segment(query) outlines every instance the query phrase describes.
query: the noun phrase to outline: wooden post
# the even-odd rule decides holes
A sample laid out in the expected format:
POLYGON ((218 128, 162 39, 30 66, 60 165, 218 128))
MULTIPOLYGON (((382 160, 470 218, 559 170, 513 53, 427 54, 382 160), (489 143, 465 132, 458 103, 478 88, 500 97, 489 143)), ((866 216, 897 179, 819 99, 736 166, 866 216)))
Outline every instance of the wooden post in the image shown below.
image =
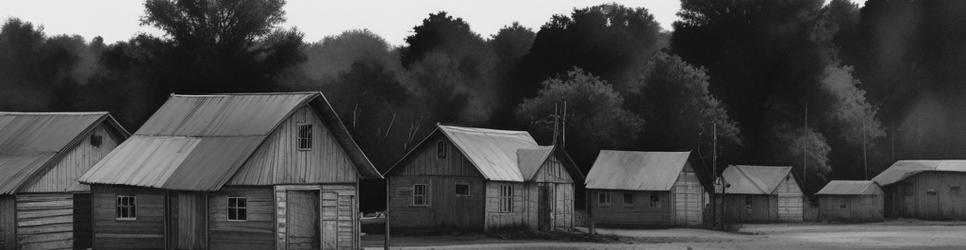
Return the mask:
POLYGON ((390 182, 390 178, 386 177, 386 198, 384 216, 385 217, 384 222, 385 229, 384 236, 384 249, 390 249, 390 215, 389 217, 390 209, 390 182))
POLYGON ((596 228, 595 223, 593 217, 592 207, 591 203, 593 199, 591 197, 591 193, 589 189, 585 189, 585 205, 587 214, 586 216, 589 232, 591 234, 596 234, 596 228))

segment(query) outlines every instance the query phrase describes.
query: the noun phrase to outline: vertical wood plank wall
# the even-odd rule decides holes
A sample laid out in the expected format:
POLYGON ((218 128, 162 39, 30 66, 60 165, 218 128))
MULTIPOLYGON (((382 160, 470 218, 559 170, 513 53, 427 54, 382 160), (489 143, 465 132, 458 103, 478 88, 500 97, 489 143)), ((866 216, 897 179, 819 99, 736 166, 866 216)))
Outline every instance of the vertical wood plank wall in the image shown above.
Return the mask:
POLYGON ((390 217, 392 230, 420 231, 460 230, 467 231, 482 231, 484 206, 485 187, 484 180, 480 177, 414 176, 393 176, 390 185, 391 195, 390 204, 391 210, 390 217), (414 184, 429 184, 428 191, 429 206, 412 206, 413 186, 414 184), (457 183, 469 185, 470 196, 457 196, 454 189, 457 183))
POLYGON ((724 200, 725 211, 723 219, 727 222, 756 223, 769 223, 778 221, 777 196, 771 195, 758 195, 736 194, 726 194, 724 200), (750 208, 745 205, 746 197, 751 197, 752 203, 750 208))
POLYGON ((600 226, 605 227, 665 227, 673 225, 672 214, 672 204, 670 192, 632 191, 602 190, 590 190, 588 200, 591 204, 595 223, 600 226), (609 193, 611 198, 611 205, 605 205, 600 203, 598 198, 600 193, 609 193), (657 195, 659 201, 657 207, 651 207, 650 202, 651 195, 657 195), (632 203, 625 204, 623 198, 624 193, 632 194, 632 203))
POLYGON ((893 216, 897 217, 942 220, 966 220, 966 181, 966 173, 948 172, 938 172, 930 171, 914 175, 902 181, 886 187, 889 205, 893 216))
POLYGON ((532 229, 537 229, 537 217, 535 212, 538 208, 537 202, 538 198, 538 189, 536 185, 528 185, 524 183, 514 182, 504 182, 490 181, 485 184, 486 188, 485 193, 486 197, 485 202, 485 226, 484 230, 489 230, 508 227, 524 227, 532 229), (508 185, 512 186, 513 191, 511 212, 499 212, 500 188, 501 185, 508 185))
POLYGON ((87 249, 92 247, 93 232, 92 225, 92 197, 90 193, 75 193, 73 196, 73 215, 74 219, 73 223, 74 241, 74 249, 87 249))
POLYGON ((705 199, 704 189, 696 175, 690 164, 686 164, 675 183, 671 191, 673 200, 673 211, 672 215, 674 219, 674 225, 679 226, 701 226, 703 222, 705 199))
POLYGON ((16 201, 14 196, 10 195, 0 195, 0 250, 11 250, 15 249, 16 239, 15 229, 16 227, 16 219, 15 215, 16 207, 16 201))
POLYGON ((206 232, 207 228, 205 212, 205 207, 207 200, 207 195, 202 192, 167 191, 167 203, 166 207, 167 215, 166 219, 168 247, 178 249, 205 249, 207 246, 206 232))
POLYGON ((826 221, 837 221, 860 222, 879 221, 883 220, 883 194, 880 190, 876 195, 821 195, 818 197, 820 210, 820 219, 826 221), (844 202, 845 208, 840 207, 844 202))
POLYGON ((801 222, 804 218, 804 196, 796 180, 795 180, 790 173, 785 179, 776 189, 778 200, 778 220, 784 222, 801 222))
POLYGON ((320 208, 318 225, 321 231, 319 237, 323 249, 358 249, 360 245, 358 241, 359 237, 358 214, 358 192, 354 184, 324 184, 320 185, 282 185, 274 187, 275 191, 275 242, 277 249, 285 249, 288 244, 289 222, 290 224, 288 197, 288 190, 307 190, 318 191, 320 196, 319 203, 320 208))
POLYGON ((76 180, 95 164, 114 149, 119 143, 118 139, 111 135, 103 123, 92 131, 93 135, 101 136, 102 140, 102 144, 97 147, 91 146, 90 136, 87 136, 80 142, 66 153, 62 159, 45 173, 28 181, 20 190, 21 193, 75 192, 80 191, 90 191, 89 186, 81 184, 76 180))
POLYGON ((357 181, 358 172, 346 152, 335 139, 332 133, 308 106, 297 111, 274 131, 232 178, 227 185, 268 185, 318 183, 353 183, 357 181), (297 146, 298 124, 312 123, 312 150, 298 150, 297 146))
POLYGON ((164 217, 165 211, 164 206, 165 196, 164 191, 144 188, 139 188, 101 185, 93 185, 92 190, 92 198, 94 219, 94 249, 163 249, 165 245, 164 238, 164 217), (130 221, 115 220, 116 212, 116 194, 136 195, 137 213, 136 220, 130 221))
POLYGON ((226 187, 219 191, 212 193, 208 198, 209 207, 208 216, 209 233, 209 249, 275 249, 275 227, 274 223, 275 215, 272 187, 226 187), (228 221, 227 208, 227 200, 229 196, 247 197, 247 221, 228 221))
MULTIPOLYGON (((574 225, 573 219, 574 211, 574 190, 573 179, 567 171, 561 161, 555 156, 551 156, 540 168, 534 177, 535 184, 527 184, 529 189, 536 188, 536 193, 540 191, 540 185, 546 185, 550 191, 550 197, 546 204, 537 204, 529 208, 531 216, 536 218, 539 225, 540 211, 539 207, 542 205, 549 207, 550 213, 549 229, 562 230, 571 230, 574 225), (536 185, 536 187, 529 187, 529 186, 536 185)), ((538 193, 533 198, 540 197, 538 193)), ((536 226, 543 228, 543 225, 536 226)))
POLYGON ((53 194, 22 194, 16 196, 17 244, 19 249, 68 249, 73 248, 73 195, 68 193, 55 193, 53 194))

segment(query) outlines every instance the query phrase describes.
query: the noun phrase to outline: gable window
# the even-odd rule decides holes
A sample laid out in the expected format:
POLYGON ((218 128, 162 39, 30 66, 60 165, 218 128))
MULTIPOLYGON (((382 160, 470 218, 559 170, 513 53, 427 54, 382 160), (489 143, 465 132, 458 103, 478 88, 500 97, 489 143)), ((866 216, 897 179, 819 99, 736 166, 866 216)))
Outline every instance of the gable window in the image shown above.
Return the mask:
POLYGON ((660 196, 656 194, 651 194, 650 196, 649 207, 652 208, 660 208, 661 206, 660 200, 660 196))
POLYGON ((93 134, 92 134, 90 138, 90 144, 94 147, 100 147, 102 143, 103 139, 103 137, 99 135, 93 134))
POLYGON ((847 207, 847 203, 844 201, 840 201, 839 208, 845 208, 847 207))
POLYGON ((513 211, 513 186, 509 185, 500 185, 499 207, 499 211, 508 213, 513 211))
POLYGON ((747 195, 745 197, 745 205, 746 209, 752 209, 752 200, 753 200, 751 196, 747 195))
POLYGON ((428 184, 413 184, 413 196, 412 205, 417 206, 429 206, 428 193, 428 184))
POLYGON ((457 183, 455 186, 455 194, 458 196, 470 196, 469 184, 463 183, 457 183))
POLYGON ((633 200, 633 194, 631 193, 623 193, 623 203, 626 205, 633 205, 634 201, 633 200))
POLYGON ((132 195, 116 195, 116 220, 136 220, 136 197, 132 195))
POLYGON ((312 150, 312 124, 299 124, 297 127, 297 145, 298 150, 312 150))
POLYGON ((228 221, 247 221, 247 197, 228 197, 228 204, 227 208, 228 216, 228 221))
POLYGON ((440 159, 445 159, 447 156, 447 146, 445 141, 440 141, 436 143, 437 151, 437 158, 440 159))
POLYGON ((599 206, 604 206, 602 207, 610 206, 611 204, 611 197, 610 193, 604 192, 600 193, 598 193, 598 202, 599 206))

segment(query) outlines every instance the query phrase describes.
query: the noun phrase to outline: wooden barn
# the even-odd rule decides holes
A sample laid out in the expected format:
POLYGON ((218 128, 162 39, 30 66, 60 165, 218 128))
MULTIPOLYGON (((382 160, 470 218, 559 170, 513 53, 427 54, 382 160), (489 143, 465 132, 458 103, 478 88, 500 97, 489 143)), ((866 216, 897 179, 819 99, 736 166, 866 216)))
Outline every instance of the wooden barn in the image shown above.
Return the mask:
POLYGON ((872 179, 880 185, 885 193, 885 217, 913 218, 935 220, 966 220, 966 190, 966 164, 966 160, 902 160, 897 162, 872 179))
POLYGON ((30 113, 0 112, 0 249, 85 249, 91 247, 90 187, 77 182, 81 175, 128 137, 128 133, 106 112, 64 113, 30 113))
POLYGON ((823 221, 837 221, 858 222, 883 221, 883 191, 874 181, 853 181, 835 180, 830 182, 814 195, 818 198, 819 208, 819 219, 823 221))
POLYGON ((730 165, 721 175, 725 183, 723 220, 730 222, 748 223, 803 222, 804 198, 803 193, 791 171, 792 167, 784 166, 764 166, 730 165))
POLYGON ((389 191, 389 223, 392 230, 417 231, 483 231, 508 227, 521 227, 543 230, 571 230, 574 225, 574 184, 584 179, 567 154, 559 147, 538 145, 528 132, 438 125, 436 129, 386 172, 389 191))
POLYGON ((195 95, 173 95, 125 142, 82 176, 81 182, 92 185, 94 234, 94 249, 359 249, 358 184, 360 179, 382 177, 354 141, 324 96, 316 92, 195 95))
POLYGON ((689 161, 690 152, 649 152, 601 150, 586 179, 589 201, 593 201, 590 207, 593 224, 605 227, 659 227, 682 226, 701 226, 703 221, 704 208, 708 199, 705 188, 689 161))

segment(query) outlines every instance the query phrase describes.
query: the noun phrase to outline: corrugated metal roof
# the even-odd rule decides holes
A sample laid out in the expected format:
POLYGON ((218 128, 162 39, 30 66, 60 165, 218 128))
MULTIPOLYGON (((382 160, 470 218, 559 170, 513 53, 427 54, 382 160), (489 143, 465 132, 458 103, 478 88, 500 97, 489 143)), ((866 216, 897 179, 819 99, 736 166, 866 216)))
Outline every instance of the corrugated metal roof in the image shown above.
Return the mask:
POLYGON ((518 165, 517 150, 522 149, 533 149, 539 146, 529 133, 525 131, 517 131, 462 127, 443 125, 439 125, 440 129, 478 169, 484 177, 490 180, 522 182, 524 178, 518 165))
POLYGON ((522 174, 524 179, 528 180, 532 179, 539 169, 548 158, 554 150, 554 146, 539 146, 536 148, 521 149, 517 150, 518 165, 522 174))
POLYGON ((878 187, 874 181, 850 180, 833 180, 826 184, 816 195, 873 195, 877 194, 878 187))
POLYGON ((319 92, 295 92, 291 93, 256 93, 193 95, 174 95, 127 141, 119 146, 80 178, 82 183, 127 185, 182 190, 210 191, 220 189, 275 129, 282 122, 299 108, 311 104, 321 111, 323 120, 349 154, 363 178, 382 178, 355 143, 325 98, 319 92))
POLYGON ((891 166, 872 179, 874 181, 880 185, 884 186, 896 183, 921 172, 928 171, 953 172, 966 172, 966 160, 901 160, 896 162, 891 166))
POLYGON ((759 166, 737 165, 731 165, 722 172, 722 178, 730 185, 725 192, 729 194, 772 194, 785 177, 791 175, 791 167, 787 166, 759 166))
POLYGON ((587 188, 594 189, 627 190, 652 191, 666 191, 670 189, 687 163, 691 152, 652 152, 601 150, 590 171, 587 176, 586 182, 587 188))
POLYGON ((20 112, 0 112, 0 194, 9 194, 14 192, 28 179, 43 170, 59 154, 64 152, 86 132, 91 130, 102 121, 110 121, 112 126, 126 137, 126 132, 105 112, 24 113, 20 112))

